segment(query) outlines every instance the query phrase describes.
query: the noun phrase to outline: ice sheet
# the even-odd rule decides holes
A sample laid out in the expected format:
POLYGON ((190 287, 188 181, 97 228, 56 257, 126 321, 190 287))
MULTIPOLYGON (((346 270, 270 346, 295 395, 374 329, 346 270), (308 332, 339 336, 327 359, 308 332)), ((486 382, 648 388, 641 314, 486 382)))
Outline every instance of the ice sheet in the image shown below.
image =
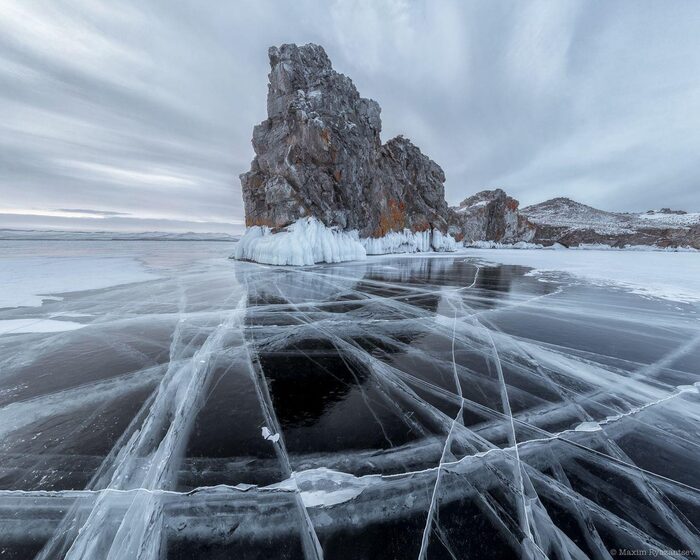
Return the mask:
POLYGON ((28 318, 24 319, 14 319, 0 320, 0 335, 26 333, 46 333, 68 331, 82 328, 86 325, 80 323, 69 321, 40 318, 28 318))
MULTIPOLYGON (((571 558, 607 558, 610 550, 642 550, 656 557, 699 547, 700 486, 700 356, 699 305, 645 297, 556 272, 543 283, 521 266, 489 264, 508 250, 370 257, 364 261, 299 268, 268 266, 230 260, 225 246, 215 259, 198 245, 188 258, 164 259, 156 280, 73 294, 38 308, 0 310, 0 321, 71 318, 83 328, 41 336, 29 333, 0 337, 0 556, 35 558, 147 559, 174 558, 571 558)), ((131 257, 164 250, 150 242, 131 257)), ((518 251, 536 263, 541 251, 518 251)))
POLYGON ((533 267, 538 273, 553 272, 565 272, 595 283, 610 284, 623 287, 634 293, 683 302, 700 302, 700 256, 694 252, 663 252, 607 251, 594 250, 582 251, 563 249, 559 251, 536 250, 480 249, 478 250, 466 250, 466 255, 498 263, 533 267))
POLYGON ((49 257, 4 257, 0 258, 0 307, 38 306, 46 299, 55 298, 52 294, 104 288, 118 285, 155 279, 156 275, 149 272, 135 259, 120 257, 111 258, 49 257))

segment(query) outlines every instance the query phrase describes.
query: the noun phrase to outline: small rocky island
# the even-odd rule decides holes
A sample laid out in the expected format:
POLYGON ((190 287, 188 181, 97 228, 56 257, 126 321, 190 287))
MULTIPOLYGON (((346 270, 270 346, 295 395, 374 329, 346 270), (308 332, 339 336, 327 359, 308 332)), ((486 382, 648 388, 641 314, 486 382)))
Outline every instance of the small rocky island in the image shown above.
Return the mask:
MULTIPOLYGON (((252 143, 256 154, 249 171, 241 175, 247 231, 236 247, 235 258, 277 265, 304 265, 362 259, 365 255, 433 251, 454 251, 458 246, 484 241, 509 244, 531 242, 547 245, 567 241, 600 239, 596 236, 571 234, 570 228, 549 227, 546 214, 530 208, 532 219, 519 211, 518 202, 500 189, 482 191, 464 200, 459 206, 449 207, 444 196, 445 175, 442 168, 402 135, 381 144, 381 108, 376 101, 361 97, 350 78, 335 71, 324 49, 318 45, 287 44, 269 49, 270 70, 267 103, 268 118, 254 128, 252 143)), ((662 241, 670 236, 658 231, 652 237, 637 236, 633 239, 662 241)), ((678 240, 688 241, 688 234, 671 235, 671 245, 678 240)))
POLYGON ((270 66, 267 106, 268 118, 254 129, 253 144, 256 156, 249 171, 241 176, 248 230, 238 246, 236 257, 274 264, 308 264, 358 259, 370 254, 454 249, 457 241, 448 233, 451 213, 444 197, 444 171, 406 138, 399 136, 381 144, 381 108, 376 101, 361 97, 351 80, 333 69, 329 58, 321 46, 287 44, 269 49, 270 66))

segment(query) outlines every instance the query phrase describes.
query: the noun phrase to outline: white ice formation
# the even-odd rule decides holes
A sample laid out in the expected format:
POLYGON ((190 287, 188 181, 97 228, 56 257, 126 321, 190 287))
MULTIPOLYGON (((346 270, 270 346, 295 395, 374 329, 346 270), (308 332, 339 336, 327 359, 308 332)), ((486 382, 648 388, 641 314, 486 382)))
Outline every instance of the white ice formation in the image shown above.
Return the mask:
POLYGON ((254 226, 249 228, 236 246, 235 258, 239 260, 249 260, 272 265, 312 265, 320 262, 333 263, 365 259, 366 253, 355 232, 344 232, 336 228, 329 228, 314 218, 302 218, 282 231, 275 233, 267 226, 254 226))
POLYGON ((267 226, 255 226, 248 228, 245 234, 237 244, 234 256, 237 260, 249 260, 270 265, 290 265, 301 266, 324 262, 331 263, 365 259, 366 255, 373 255, 438 251, 456 251, 457 243, 453 237, 435 229, 416 233, 406 229, 401 232, 391 232, 382 238, 359 238, 357 231, 343 231, 334 227, 328 227, 314 218, 302 218, 281 231, 275 233, 267 226))

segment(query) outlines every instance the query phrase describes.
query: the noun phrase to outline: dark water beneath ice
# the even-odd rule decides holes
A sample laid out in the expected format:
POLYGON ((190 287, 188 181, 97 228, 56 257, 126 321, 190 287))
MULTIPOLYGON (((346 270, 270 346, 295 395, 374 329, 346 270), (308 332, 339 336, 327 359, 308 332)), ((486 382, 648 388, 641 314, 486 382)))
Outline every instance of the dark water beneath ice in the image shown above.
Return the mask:
POLYGON ((0 342, 0 558, 563 558, 608 557, 610 549, 669 551, 700 549, 700 394, 700 335, 697 305, 643 297, 615 288, 589 285, 562 275, 543 283, 524 267, 489 264, 478 253, 373 258, 365 262, 289 269, 229 261, 230 244, 195 242, 79 242, 16 242, 0 245, 0 256, 37 274, 44 259, 66 279, 47 278, 47 286, 70 284, 72 266, 96 275, 117 258, 150 274, 146 280, 60 294, 38 306, 0 309, 0 320, 45 325, 47 320, 79 323, 75 330, 6 333, 0 342))

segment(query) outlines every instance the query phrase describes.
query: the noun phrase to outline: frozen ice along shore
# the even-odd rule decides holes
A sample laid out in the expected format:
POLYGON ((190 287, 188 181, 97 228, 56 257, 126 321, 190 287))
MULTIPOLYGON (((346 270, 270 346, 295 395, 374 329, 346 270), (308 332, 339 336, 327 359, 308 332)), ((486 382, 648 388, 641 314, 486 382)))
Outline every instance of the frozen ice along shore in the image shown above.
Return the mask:
POLYGON ((482 249, 465 249, 463 254, 490 262, 529 267, 533 269, 529 274, 545 280, 551 273, 566 273, 591 284, 616 286, 633 293, 678 302, 700 302, 700 259, 696 252, 682 251, 641 251, 632 249, 609 250, 581 249, 542 250, 506 248, 482 249))
POLYGON ((271 228, 264 226, 254 226, 249 228, 237 244, 234 256, 236 260, 249 260, 265 264, 302 266, 325 262, 332 263, 364 259, 368 255, 438 251, 455 251, 458 243, 448 234, 443 234, 437 230, 428 230, 421 232, 412 232, 406 228, 403 232, 391 232, 381 238, 360 238, 357 231, 343 231, 334 227, 327 227, 315 218, 303 218, 298 220, 283 231, 273 234, 271 228))

